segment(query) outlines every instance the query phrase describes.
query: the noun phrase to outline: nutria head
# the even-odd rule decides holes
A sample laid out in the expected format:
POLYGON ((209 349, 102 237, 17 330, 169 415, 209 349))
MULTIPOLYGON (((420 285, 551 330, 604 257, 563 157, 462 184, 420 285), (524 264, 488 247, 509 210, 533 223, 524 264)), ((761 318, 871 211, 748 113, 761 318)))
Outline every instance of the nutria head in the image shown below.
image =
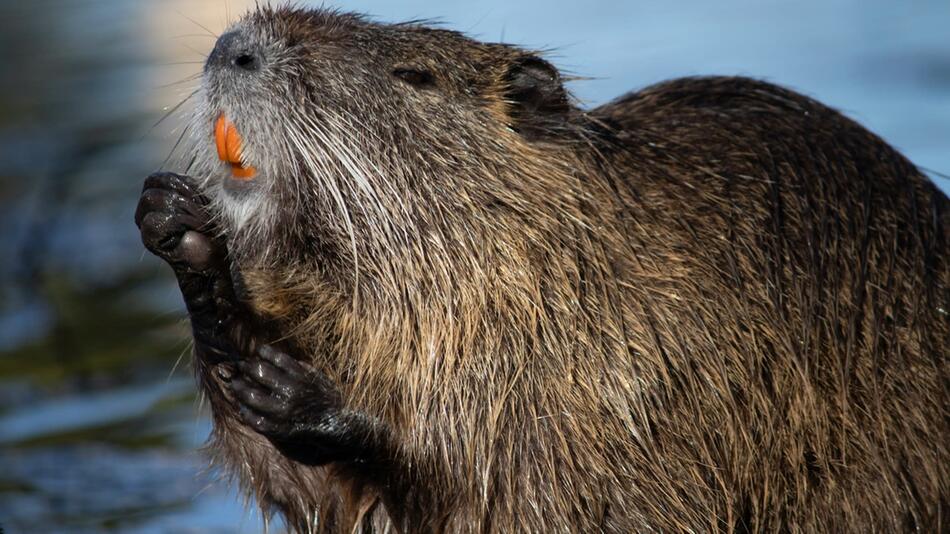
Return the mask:
POLYGON ((480 43, 455 32, 412 24, 377 24, 360 16, 329 11, 261 7, 227 30, 218 40, 205 65, 201 105, 193 129, 199 149, 192 174, 203 177, 210 196, 216 200, 237 257, 256 264, 299 262, 349 274, 379 274, 399 250, 429 243, 427 253, 475 257, 482 243, 537 231, 510 225, 540 225, 564 199, 558 195, 565 187, 550 180, 571 172, 558 151, 576 142, 580 112, 574 107, 557 70, 537 55, 506 45, 480 43))

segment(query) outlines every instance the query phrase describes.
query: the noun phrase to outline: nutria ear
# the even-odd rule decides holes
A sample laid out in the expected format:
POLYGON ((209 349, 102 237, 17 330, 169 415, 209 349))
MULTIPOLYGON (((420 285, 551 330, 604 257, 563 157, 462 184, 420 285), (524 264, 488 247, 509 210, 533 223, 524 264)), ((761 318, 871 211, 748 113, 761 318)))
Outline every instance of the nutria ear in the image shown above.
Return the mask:
POLYGON ((526 56, 518 59, 509 66, 504 79, 506 83, 504 97, 509 106, 510 127, 529 138, 542 137, 563 121, 570 108, 569 100, 558 71, 553 65, 535 56, 526 56))

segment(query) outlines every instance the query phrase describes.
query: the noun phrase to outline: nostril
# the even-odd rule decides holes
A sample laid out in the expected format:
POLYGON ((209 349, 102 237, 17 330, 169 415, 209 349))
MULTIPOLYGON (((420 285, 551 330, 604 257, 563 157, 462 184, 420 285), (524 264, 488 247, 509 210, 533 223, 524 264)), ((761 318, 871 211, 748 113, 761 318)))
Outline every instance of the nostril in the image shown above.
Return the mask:
POLYGON ((206 63, 205 69, 216 69, 239 70, 250 74, 255 73, 263 68, 265 64, 265 59, 259 46, 242 31, 238 30, 233 30, 222 35, 218 38, 212 51, 206 63))
POLYGON ((256 70, 258 67, 258 63, 257 58, 253 55, 246 53, 242 53, 237 56, 234 60, 234 64, 239 67, 246 70, 256 70))

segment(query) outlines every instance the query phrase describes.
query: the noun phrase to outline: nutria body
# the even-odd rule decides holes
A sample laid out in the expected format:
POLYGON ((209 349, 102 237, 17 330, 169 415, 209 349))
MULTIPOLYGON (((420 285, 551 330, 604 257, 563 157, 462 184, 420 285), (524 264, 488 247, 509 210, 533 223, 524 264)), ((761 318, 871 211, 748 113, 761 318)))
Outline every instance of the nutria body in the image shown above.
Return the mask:
POLYGON ((690 78, 660 84, 586 112, 573 105, 554 67, 526 51, 413 25, 385 25, 331 12, 260 9, 220 38, 205 70, 202 107, 196 117, 196 181, 174 175, 150 177, 137 217, 147 246, 175 265, 196 331, 196 370, 214 411, 213 454, 268 511, 280 511, 295 529, 349 532, 355 528, 463 532, 939 531, 947 528, 948 470, 948 200, 909 161, 859 125, 809 98, 766 83, 740 78, 690 78), (255 171, 254 179, 237 179, 214 154, 213 124, 220 115, 232 121, 243 142, 240 165, 255 171))

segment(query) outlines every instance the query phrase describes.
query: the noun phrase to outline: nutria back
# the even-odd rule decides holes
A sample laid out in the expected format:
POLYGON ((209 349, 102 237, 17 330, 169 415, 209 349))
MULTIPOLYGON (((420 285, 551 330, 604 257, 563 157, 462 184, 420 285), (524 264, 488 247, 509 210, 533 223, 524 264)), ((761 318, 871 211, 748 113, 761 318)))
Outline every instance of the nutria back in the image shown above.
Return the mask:
MULTIPOLYGON (((719 523, 706 525, 709 530, 897 531, 910 530, 939 531, 945 524, 948 476, 946 439, 948 318, 947 198, 883 141, 834 111, 800 95, 761 82, 732 78, 674 80, 628 96, 592 112, 609 124, 624 150, 616 180, 627 223, 633 255, 658 264, 666 291, 641 290, 635 299, 650 336, 647 342, 658 377, 651 424, 663 457, 691 458, 674 477, 692 479, 695 488, 668 519, 687 517, 687 510, 712 510, 719 523)), ((698 522, 660 523, 664 530, 701 529, 698 522)), ((653 477, 656 492, 664 486, 662 479, 653 477)))
POLYGON ((662 83, 586 112, 575 105, 555 67, 531 52, 412 24, 387 25, 333 12, 261 8, 223 35, 206 68, 192 174, 202 182, 228 253, 238 292, 250 307, 246 325, 262 342, 278 344, 330 383, 345 411, 372 425, 364 440, 388 443, 378 457, 306 462, 237 414, 226 379, 236 368, 199 357, 197 368, 216 417, 212 452, 269 511, 279 511, 300 531, 384 530, 473 532, 550 531, 939 531, 945 528, 950 466, 946 351, 950 343, 947 198, 900 154, 858 124, 806 97, 766 83, 742 78, 691 78, 662 83), (223 115, 243 134, 241 162, 214 158, 213 124, 223 115), (229 165, 257 171, 252 181, 228 174, 229 165))

